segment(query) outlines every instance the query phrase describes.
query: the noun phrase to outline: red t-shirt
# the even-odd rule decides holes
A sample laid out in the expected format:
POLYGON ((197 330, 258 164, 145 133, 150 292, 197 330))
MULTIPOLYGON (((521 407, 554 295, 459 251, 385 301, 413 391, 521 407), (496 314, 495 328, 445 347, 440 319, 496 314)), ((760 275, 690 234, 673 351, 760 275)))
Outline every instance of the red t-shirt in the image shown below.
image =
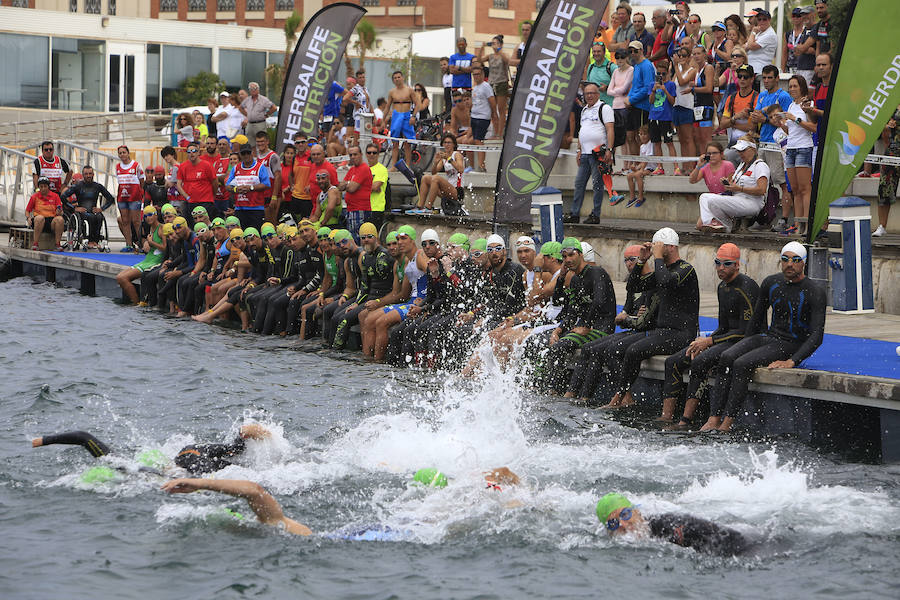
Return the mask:
POLYGON ((215 168, 215 163, 220 157, 218 153, 211 155, 205 152, 200 155, 200 160, 208 163, 215 168))
POLYGON ((333 164, 325 160, 321 165, 317 166, 312 161, 308 161, 311 168, 309 181, 314 183, 316 178, 316 174, 321 171, 325 171, 329 173, 329 178, 333 186, 337 186, 338 182, 337 171, 333 164))
POLYGON ((372 174, 369 166, 365 163, 355 167, 351 166, 343 181, 354 181, 360 184, 359 189, 355 192, 346 191, 345 196, 346 207, 348 211, 371 211, 371 206, 370 199, 373 180, 372 174))
POLYGON ((177 173, 177 178, 182 182, 182 186, 188 196, 188 202, 192 204, 203 203, 214 203, 213 186, 215 179, 215 174, 210 163, 200 160, 195 166, 189 159, 179 165, 177 173))
POLYGON ((47 195, 43 196, 40 192, 35 192, 30 198, 26 206, 26 213, 33 213, 47 218, 51 218, 57 215, 57 208, 62 206, 61 200, 59 195, 52 191, 48 191, 47 195))

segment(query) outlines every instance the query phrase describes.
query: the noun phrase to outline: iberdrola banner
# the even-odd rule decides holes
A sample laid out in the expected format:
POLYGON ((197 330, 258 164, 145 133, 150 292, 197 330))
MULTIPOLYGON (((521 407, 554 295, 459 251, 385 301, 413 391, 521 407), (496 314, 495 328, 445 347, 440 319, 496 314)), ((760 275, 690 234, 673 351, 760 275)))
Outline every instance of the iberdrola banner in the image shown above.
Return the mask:
POLYGON ((532 28, 532 34, 520 63, 509 107, 509 114, 499 164, 495 194, 494 223, 530 222, 531 193, 545 183, 557 157, 560 144, 590 53, 592 40, 609 0, 549 0, 544 3, 532 28))
POLYGON ((346 46, 358 23, 366 11, 358 5, 345 2, 340 2, 323 7, 308 21, 297 43, 286 74, 279 109, 279 118, 276 133, 276 150, 280 152, 285 145, 293 144, 293 137, 299 130, 309 136, 317 133, 319 119, 327 102, 332 83, 336 78, 346 46))
POLYGON ((874 40, 896 40, 896 28, 900 20, 900 0, 866 0, 855 3, 841 54, 833 69, 826 109, 825 135, 819 138, 816 172, 819 176, 814 180, 810 211, 813 221, 808 230, 811 241, 828 218, 830 203, 842 196, 900 102, 900 46, 896 43, 878 43, 874 40))

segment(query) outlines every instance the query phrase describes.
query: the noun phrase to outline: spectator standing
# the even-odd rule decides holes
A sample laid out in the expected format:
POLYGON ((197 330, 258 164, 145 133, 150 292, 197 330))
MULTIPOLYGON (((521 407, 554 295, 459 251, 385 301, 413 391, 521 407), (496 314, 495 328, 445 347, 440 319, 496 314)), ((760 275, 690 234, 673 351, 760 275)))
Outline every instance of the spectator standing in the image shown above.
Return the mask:
POLYGON ((621 116, 620 120, 627 123, 628 107, 627 109, 626 99, 631 89, 634 69, 628 62, 626 50, 618 50, 614 53, 614 57, 617 69, 612 72, 607 92, 613 99, 612 106, 613 110, 618 111, 621 116))
MULTIPOLYGON (((209 131, 202 113, 198 110, 194 110, 192 113, 192 120, 194 127, 196 137, 201 143, 205 143, 209 136, 209 131)), ((215 140, 214 136, 212 140, 215 140)))
POLYGON ((708 61, 707 52, 700 45, 694 47, 691 54, 693 65, 696 70, 692 90, 694 97, 694 112, 696 129, 695 133, 695 145, 698 150, 705 147, 712 137, 715 111, 715 105, 713 92, 716 82, 715 69, 708 61))
POLYGON ((217 213, 221 216, 225 215, 232 208, 225 182, 229 174, 231 168, 230 159, 230 142, 224 137, 217 140, 217 156, 213 166, 218 185, 214 198, 214 203, 217 213))
POLYGON ((646 30, 646 16, 641 12, 634 12, 631 19, 633 29, 632 40, 636 40, 641 42, 644 48, 644 56, 649 58, 653 49, 655 38, 650 32, 646 30))
POLYGON ((221 136, 223 135, 230 139, 236 135, 237 130, 233 128, 229 121, 234 113, 234 109, 230 99, 230 95, 226 90, 219 94, 220 105, 210 119, 216 126, 217 133, 221 136))
POLYGON ((177 115, 174 131, 176 135, 176 145, 181 148, 186 148, 190 142, 195 141, 195 133, 192 119, 190 114, 186 112, 182 112, 177 115))
MULTIPOLYGON (((398 70, 392 73, 392 81, 395 87, 389 92, 387 105, 385 112, 391 110, 390 121, 390 137, 415 140, 416 136, 414 127, 417 121, 416 116, 419 110, 419 103, 418 98, 413 89, 406 84, 402 72, 398 70)), ((391 164, 393 169, 399 155, 400 144, 395 142, 392 146, 391 164)), ((411 164, 411 144, 403 144, 406 164, 411 164)), ((461 38, 462 50, 465 50, 464 38, 461 38)), ((471 66, 466 66, 465 68, 471 71, 471 66)), ((471 65, 471 59, 469 59, 467 65, 471 65)), ((456 67, 451 66, 451 72, 456 67)), ((470 82, 468 87, 472 87, 470 82)))
MULTIPOLYGON (((673 123, 676 128, 681 148, 681 155, 685 157, 693 157, 696 150, 694 140, 695 136, 694 119, 694 98, 691 92, 691 85, 696 74, 696 70, 691 63, 689 50, 680 47, 673 56, 675 79, 677 91, 673 111, 673 123)), ((675 167, 674 175, 678 176, 688 173, 694 168, 694 162, 682 163, 682 168, 675 167)))
POLYGON ((330 131, 333 121, 340 116, 341 105, 345 90, 341 85, 333 81, 330 88, 326 102, 323 108, 323 115, 320 127, 322 133, 330 131))
POLYGON ((70 184, 72 177, 72 173, 68 164, 65 160, 54 154, 54 144, 50 141, 45 141, 41 143, 41 154, 34 159, 33 184, 35 190, 38 190, 38 181, 40 177, 44 177, 48 179, 50 190, 58 195, 70 184))
POLYGON ((806 16, 801 7, 795 7, 791 14, 792 29, 785 34, 785 47, 782 56, 781 71, 800 75, 806 79, 807 84, 811 84, 814 73, 816 38, 813 31, 804 25, 806 16))
POLYGON ((258 82, 249 82, 248 87, 249 94, 247 98, 242 100, 240 105, 240 109, 245 118, 242 121, 242 125, 245 129, 245 135, 251 140, 255 139, 256 134, 261 131, 267 132, 266 118, 276 112, 277 108, 268 98, 260 94, 260 88, 258 82))
POLYGON ((64 228, 64 220, 62 216, 62 205, 59 195, 50 189, 50 181, 48 177, 40 176, 36 185, 37 191, 30 197, 25 209, 26 219, 30 221, 33 232, 33 242, 31 250, 35 251, 39 250, 39 239, 41 234, 45 232, 50 233, 54 236, 55 251, 62 251, 61 240, 64 228))
POLYGON ((358 145, 348 148, 350 167, 342 182, 338 185, 338 189, 345 194, 344 198, 347 210, 346 219, 347 228, 353 236, 355 240, 359 240, 359 228, 361 224, 369 220, 369 216, 371 209, 371 198, 373 178, 370 167, 362 159, 362 153, 358 145))
POLYGON ((472 85, 471 72, 472 74, 472 61, 476 55, 467 52, 467 39, 462 37, 457 40, 457 52, 449 57, 449 73, 453 75, 452 84, 453 89, 471 89, 472 85))
POLYGON ((831 46, 829 35, 831 30, 830 15, 828 9, 826 0, 815 0, 815 10, 819 20, 815 27, 816 49, 816 55, 830 52, 831 46))
POLYGON ((386 191, 387 193, 389 175, 387 169, 379 160, 379 150, 377 145, 370 143, 365 147, 366 157, 366 161, 370 169, 372 176, 372 189, 370 199, 371 216, 369 220, 379 229, 383 223, 387 202, 386 191))
POLYGON ((218 140, 217 126, 215 122, 211 119, 217 111, 219 107, 215 98, 209 98, 207 101, 207 106, 209 113, 205 118, 208 136, 218 140))
POLYGON ((638 130, 649 123, 649 113, 651 106, 649 100, 649 96, 655 82, 656 72, 652 63, 644 58, 644 47, 640 41, 635 40, 628 43, 628 49, 633 67, 631 86, 624 101, 628 109, 626 135, 628 150, 632 155, 637 155, 639 150, 637 135, 638 130))
POLYGON ((599 91, 599 97, 602 102, 610 105, 614 102, 611 95, 607 93, 612 74, 618 67, 617 65, 606 56, 606 49, 604 43, 599 40, 594 40, 592 44, 592 55, 593 61, 588 65, 585 80, 597 84, 599 91))
MULTIPOLYGON (((775 127, 763 112, 769 106, 777 103, 784 113, 788 110, 792 102, 790 95, 779 87, 779 73, 778 68, 770 64, 764 67, 762 75, 762 85, 764 89, 759 94, 754 112, 750 116, 751 123, 760 127, 760 143, 775 144, 774 133, 775 127)), ((777 150, 762 151, 762 160, 768 165, 770 173, 769 183, 781 187, 781 200, 783 215, 791 203, 791 196, 787 189, 784 163, 781 152, 777 150)), ((786 220, 783 216, 775 225, 775 229, 779 231, 787 227, 786 220)))
POLYGON ((165 185, 168 191, 168 201, 175 208, 177 213, 181 214, 183 211, 184 198, 180 193, 177 186, 177 174, 179 165, 176 160, 176 152, 174 148, 170 146, 166 146, 161 151, 161 157, 166 164, 167 168, 166 181, 165 185))
POLYGON ((281 160, 279 155, 269 148, 269 137, 267 131, 262 130, 255 133, 255 158, 267 166, 272 177, 271 192, 271 196, 269 200, 266 204, 266 218, 268 222, 276 223, 279 215, 280 194, 282 187, 281 183, 282 175, 281 160))
MULTIPOLYGON (((729 145, 733 145, 742 137, 756 127, 749 120, 750 114, 754 111, 759 94, 753 88, 754 75, 753 68, 748 65, 743 65, 737 69, 738 89, 725 99, 724 107, 719 124, 720 129, 727 129, 729 145)), ((734 159, 726 156, 730 161, 736 164, 739 160, 735 154, 734 159)))
POLYGON ((813 146, 812 137, 817 125, 809 121, 801 106, 806 100, 809 93, 805 78, 799 75, 793 75, 789 81, 788 91, 793 101, 786 112, 779 113, 778 123, 781 129, 775 131, 776 140, 786 136, 787 142, 785 149, 785 167, 792 192, 795 221, 794 225, 784 230, 785 235, 805 235, 811 194, 812 150, 813 146))
MULTIPOLYGON (((672 128, 673 108, 677 92, 676 84, 669 79, 669 63, 667 59, 661 59, 656 65, 656 80, 650 93, 649 132, 650 141, 653 145, 654 155, 662 156, 662 144, 665 143, 669 151, 669 155, 673 157, 677 155, 674 144, 674 132, 672 128)), ((661 162, 652 174, 662 175, 666 173, 661 162)))
POLYGON ((764 67, 773 64, 778 43, 777 35, 771 26, 771 16, 769 12, 763 9, 757 9, 755 16, 756 25, 752 29, 744 46, 747 51, 749 64, 754 67, 756 73, 761 73, 764 67))
POLYGON ((764 205, 769 185, 769 167, 758 157, 755 144, 745 138, 738 141, 734 148, 740 153, 741 163, 728 183, 722 181, 725 192, 731 192, 731 195, 709 193, 701 194, 699 199, 701 226, 701 231, 722 232, 732 232, 735 217, 756 216, 764 205))
MULTIPOLYGON (((312 199, 312 185, 315 179, 312 173, 311 157, 307 150, 307 139, 305 134, 298 132, 294 137, 295 156, 292 162, 289 197, 283 210, 292 215, 296 222, 309 217, 315 208, 312 199)), ((320 149, 322 146, 314 146, 320 149)))
MULTIPOLYGON (((575 179, 572 212, 565 216, 565 221, 578 224, 588 177, 593 181, 593 206, 590 215, 584 223, 593 224, 599 223, 599 214, 602 207, 602 197, 603 183, 598 161, 593 152, 594 148, 604 145, 608 146, 614 137, 614 123, 615 119, 613 108, 599 100, 599 90, 596 84, 588 83, 584 86, 585 105, 581 114, 581 127, 579 135, 577 160, 579 168, 575 179)), ((607 152, 603 159, 606 163, 612 160, 611 152, 607 152)))
POLYGON ((368 91, 365 86, 366 82, 366 75, 365 70, 361 68, 356 71, 356 79, 357 83, 350 89, 350 96, 349 101, 352 107, 353 128, 357 131, 361 131, 362 127, 360 113, 366 113, 370 112, 372 106, 368 91))
POLYGON ((449 70, 449 57, 440 57, 440 67, 441 79, 444 96, 444 112, 449 112, 452 107, 452 88, 453 76, 449 70))
MULTIPOLYGON (((207 137, 204 142, 200 142, 203 147, 203 151, 201 153, 200 159, 210 163, 213 167, 218 156, 217 140, 207 137)), ((149 168, 148 173, 149 175, 149 168)))
POLYGON ((608 44, 610 51, 614 52, 618 50, 626 50, 630 40, 634 39, 634 28, 631 19, 632 8, 627 2, 621 2, 616 10, 616 18, 618 25, 613 34, 611 43, 608 44))
POLYGON ((825 53, 816 56, 814 70, 819 83, 814 90, 812 99, 802 104, 802 108, 813 122, 817 123, 817 129, 813 139, 813 166, 815 170, 819 137, 822 133, 821 126, 825 114, 833 62, 830 53, 825 53))
POLYGON ((416 83, 414 86, 414 92, 418 95, 419 105, 416 115, 417 122, 420 122, 431 117, 430 107, 430 100, 424 85, 420 83, 416 83))
POLYGON ((725 18, 724 22, 729 32, 730 31, 735 31, 737 36, 736 44, 743 46, 746 42, 748 38, 747 30, 740 16, 736 14, 732 14, 725 18))
MULTIPOLYGON (((725 182, 731 182, 736 166, 728 160, 724 160, 725 152, 722 145, 717 142, 710 142, 707 146, 705 152, 689 175, 690 183, 696 184, 702 177, 710 194, 725 195, 725 182)), ((696 229, 701 230, 704 224, 702 218, 697 221, 696 229)))
POLYGON ((714 38, 709 53, 711 62, 716 68, 716 74, 721 75, 730 63, 730 55, 734 45, 734 41, 727 38, 727 28, 723 22, 717 20, 712 27, 712 31, 714 38))
POLYGON ((520 36, 522 40, 516 48, 514 55, 510 59, 510 64, 513 66, 518 66, 525 52, 526 45, 530 39, 532 31, 532 22, 525 20, 520 25, 520 36))
MULTIPOLYGON (((492 126, 496 136, 499 126, 496 101, 491 85, 484 80, 484 71, 480 62, 474 60, 472 64, 473 68, 472 80, 473 82, 472 95, 471 121, 473 140, 474 145, 482 145, 487 136, 488 128, 492 126)), ((475 152, 477 169, 482 172, 486 171, 484 152, 475 152)))
POLYGON ((121 250, 122 252, 141 251, 138 245, 141 228, 143 196, 143 182, 145 175, 143 167, 136 161, 131 158, 130 152, 127 146, 122 145, 117 148, 118 162, 115 169, 117 181, 117 203, 120 214, 118 221, 119 228, 125 239, 125 245, 121 250))
MULTIPOLYGON (((488 81, 493 91, 497 106, 497 126, 494 132, 496 137, 502 136, 505 126, 508 109, 508 100, 510 93, 509 56, 503 51, 504 39, 503 35, 493 36, 490 46, 493 52, 488 56, 488 81)), ((483 61, 484 46, 479 49, 478 59, 483 61)))
POLYGON ((711 36, 701 30, 702 21, 699 15, 691 13, 685 22, 685 36, 690 38, 694 41, 694 45, 701 46, 705 51, 709 51, 712 46, 712 41, 711 36))
MULTIPOLYGON (((740 46, 737 45, 732 48, 730 55, 730 60, 726 69, 720 75, 718 81, 719 87, 722 92, 723 98, 719 108, 719 114, 723 111, 725 101, 727 97, 737 91, 739 87, 739 82, 738 75, 741 67, 747 64, 746 51, 740 46)), ((749 72, 753 73, 752 67, 749 72)), ((719 128, 724 130, 724 127, 719 128)))
MULTIPOLYGON (((878 191, 878 209, 879 225, 872 234, 875 237, 880 237, 885 234, 891 206, 896 200, 898 181, 898 167, 891 165, 882 165, 878 191)), ((886 145, 885 156, 900 156, 900 128, 898 124, 900 120, 900 105, 885 126, 882 136, 886 145)))
POLYGON ((193 141, 187 148, 187 160, 178 166, 176 186, 187 203, 183 216, 187 219, 189 228, 193 228, 193 219, 191 215, 192 210, 198 206, 202 206, 212 218, 217 215, 214 202, 215 194, 218 184, 213 167, 207 162, 199 160, 199 145, 193 141))
POLYGON ((235 208, 234 212, 245 230, 249 227, 258 229, 262 226, 265 207, 265 201, 268 196, 271 185, 271 175, 267 167, 262 162, 255 160, 253 149, 249 144, 243 144, 239 150, 239 163, 230 173, 226 184, 234 194, 235 200, 235 208))
POLYGON ((665 9, 658 8, 653 11, 652 21, 655 31, 655 35, 650 56, 651 61, 657 63, 662 59, 668 59, 668 54, 667 49, 671 40, 674 30, 674 23, 669 19, 665 9))

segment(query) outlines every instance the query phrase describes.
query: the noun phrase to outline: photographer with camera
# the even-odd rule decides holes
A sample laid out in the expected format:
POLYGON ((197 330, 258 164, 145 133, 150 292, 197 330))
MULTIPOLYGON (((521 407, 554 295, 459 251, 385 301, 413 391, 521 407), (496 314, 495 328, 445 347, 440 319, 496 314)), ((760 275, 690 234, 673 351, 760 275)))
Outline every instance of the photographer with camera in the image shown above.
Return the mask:
MULTIPOLYGON (((614 138, 614 113, 612 107, 599 100, 599 88, 596 83, 586 82, 584 86, 585 105, 581 114, 581 126, 578 141, 578 153, 576 157, 579 167, 575 182, 572 211, 564 216, 564 221, 568 223, 579 223, 586 185, 589 177, 593 180, 593 205, 590 216, 585 220, 586 224, 599 224, 599 213, 602 207, 603 177, 598 167, 598 161, 592 152, 595 147, 610 144, 614 138)), ((602 158, 602 163, 611 164, 613 154, 607 149, 602 158)))

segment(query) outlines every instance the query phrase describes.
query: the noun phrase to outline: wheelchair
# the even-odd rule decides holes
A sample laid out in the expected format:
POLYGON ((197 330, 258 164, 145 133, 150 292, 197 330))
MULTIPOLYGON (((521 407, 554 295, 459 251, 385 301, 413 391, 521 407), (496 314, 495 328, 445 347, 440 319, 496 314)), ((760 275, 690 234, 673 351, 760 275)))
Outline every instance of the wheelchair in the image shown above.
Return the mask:
POLYGON ((87 221, 80 213, 71 208, 65 207, 64 212, 65 226, 63 238, 64 247, 69 251, 80 251, 85 252, 94 251, 104 253, 108 253, 111 251, 109 247, 109 236, 105 214, 101 213, 100 237, 96 250, 88 247, 89 227, 87 221))

